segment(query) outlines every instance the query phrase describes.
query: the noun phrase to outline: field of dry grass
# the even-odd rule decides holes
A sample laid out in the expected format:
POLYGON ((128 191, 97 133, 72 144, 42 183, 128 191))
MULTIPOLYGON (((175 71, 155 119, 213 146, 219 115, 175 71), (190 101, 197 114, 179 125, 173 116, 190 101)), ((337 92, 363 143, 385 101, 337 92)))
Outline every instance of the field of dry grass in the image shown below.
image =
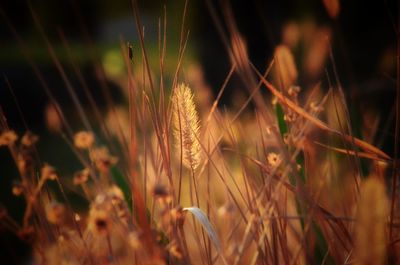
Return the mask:
MULTIPOLYGON (((80 67, 71 54, 66 56, 79 83, 77 87, 72 83, 52 44, 47 38, 35 9, 31 7, 32 17, 67 92, 73 111, 66 111, 30 55, 29 49, 17 31, 13 32, 15 39, 40 82, 48 101, 44 116, 48 130, 58 137, 58 144, 49 148, 56 157, 60 145, 72 153, 80 168, 72 173, 57 168, 68 168, 68 161, 59 165, 43 161, 38 146, 44 139, 26 126, 26 131, 17 131, 9 126, 8 115, 0 105, 0 148, 7 149, 14 162, 15 180, 9 192, 25 201, 24 213, 20 221, 8 214, 8 204, 0 207, 0 229, 10 231, 32 248, 29 264, 238 264, 400 264, 400 207, 398 184, 399 172, 400 76, 397 62, 397 94, 393 107, 394 112, 387 128, 378 128, 379 120, 387 120, 375 109, 368 109, 354 122, 346 94, 336 70, 334 50, 331 46, 333 29, 306 21, 289 23, 282 29, 283 38, 265 69, 256 68, 249 58, 246 39, 240 34, 228 3, 218 12, 213 13, 215 6, 209 1, 209 8, 231 61, 231 66, 219 88, 211 88, 205 79, 201 65, 194 59, 187 61, 185 55, 190 30, 184 22, 188 6, 178 12, 182 19, 178 53, 166 61, 168 19, 163 13, 160 18, 157 60, 150 59, 138 5, 133 0, 132 9, 139 40, 133 44, 123 41, 117 54, 123 61, 123 73, 112 74, 114 70, 93 57, 104 105, 100 106, 82 75, 80 67), (220 103, 226 88, 234 80, 240 80, 241 93, 227 109, 220 103), (123 98, 122 102, 116 102, 111 95, 108 78, 119 84, 123 98), (382 150, 377 134, 388 136, 394 152, 382 150), (303 73, 311 80, 306 88, 298 85, 303 73), (302 54, 294 52, 300 44, 307 48, 302 54), (85 99, 85 105, 77 95, 78 89, 85 99)), ((327 13, 333 21, 340 14, 339 0, 323 0, 327 13)), ((4 76, 4 88, 13 93, 13 84, 4 76)), ((2 21, 8 22, 7 13, 1 12, 2 21)))

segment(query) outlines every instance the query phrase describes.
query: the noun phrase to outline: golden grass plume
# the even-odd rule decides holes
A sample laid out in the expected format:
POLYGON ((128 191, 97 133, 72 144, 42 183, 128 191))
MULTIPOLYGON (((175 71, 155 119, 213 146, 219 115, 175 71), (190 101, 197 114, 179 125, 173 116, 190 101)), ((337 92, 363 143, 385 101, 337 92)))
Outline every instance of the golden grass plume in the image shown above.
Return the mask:
POLYGON ((195 107, 192 90, 186 84, 181 84, 176 87, 172 100, 173 104, 173 117, 174 135, 178 148, 182 150, 182 161, 185 166, 194 170, 200 164, 201 154, 201 147, 199 141, 199 137, 200 125, 198 115, 195 107))

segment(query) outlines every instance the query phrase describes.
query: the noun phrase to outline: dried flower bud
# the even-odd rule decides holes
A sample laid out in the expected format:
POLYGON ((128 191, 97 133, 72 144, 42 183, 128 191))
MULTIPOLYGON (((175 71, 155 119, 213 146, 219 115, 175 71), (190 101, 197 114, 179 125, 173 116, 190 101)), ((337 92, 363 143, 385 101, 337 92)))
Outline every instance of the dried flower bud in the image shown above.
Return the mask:
POLYGON ((292 112, 289 113, 284 115, 284 117, 283 117, 285 121, 289 122, 293 122, 296 121, 297 115, 296 113, 292 112))
POLYGON ((285 133, 283 136, 283 142, 287 145, 291 144, 293 141, 292 137, 289 133, 285 133))
POLYGON ((13 183, 12 190, 13 195, 18 196, 19 196, 24 192, 24 188, 22 184, 22 183, 18 182, 20 181, 16 181, 13 183))
POLYGON ((73 180, 73 184, 76 185, 80 185, 87 182, 90 174, 90 169, 88 168, 86 168, 76 173, 75 174, 73 180))
POLYGON ((107 234, 110 229, 110 227, 112 224, 110 217, 109 212, 105 211, 106 210, 97 209, 96 207, 92 207, 89 214, 88 229, 89 230, 96 234, 103 235, 107 234))
POLYGON ((274 96, 273 95, 271 102, 271 103, 274 107, 278 102, 279 104, 278 98, 274 96))
POLYGON ((81 218, 79 214, 75 213, 74 216, 74 218, 76 222, 80 222, 81 220, 81 218))
POLYGON ((21 140, 21 144, 24 146, 29 147, 33 146, 39 139, 39 137, 31 132, 29 131, 27 131, 23 136, 21 140))
POLYGON ((41 177, 44 179, 56 180, 58 177, 56 170, 51 166, 47 164, 46 164, 42 167, 41 172, 41 177))
POLYGON ((11 130, 7 130, 3 132, 2 132, 0 136, 0 146, 9 146, 15 143, 15 142, 18 138, 17 134, 13 131, 11 130))
POLYGON ((94 141, 94 136, 92 132, 84 131, 80 131, 74 135, 74 143, 77 148, 83 149, 87 149, 91 147, 93 145, 94 141))
POLYGON ((110 167, 116 164, 118 160, 118 158, 110 155, 108 149, 105 147, 102 147, 98 148, 94 148, 94 149, 90 151, 90 158, 95 164, 98 169, 99 170, 103 172, 107 171, 111 168, 110 167))
POLYGON ((62 224, 65 219, 65 215, 66 209, 64 205, 57 202, 52 202, 46 206, 46 217, 49 222, 53 224, 62 224))
POLYGON ((124 201, 124 197, 123 193, 121 189, 115 185, 114 185, 107 190, 107 196, 111 199, 111 203, 114 205, 117 205, 124 201))
POLYGON ((281 161, 280 155, 273 152, 270 152, 267 156, 267 161, 269 165, 274 167, 279 165, 281 161))

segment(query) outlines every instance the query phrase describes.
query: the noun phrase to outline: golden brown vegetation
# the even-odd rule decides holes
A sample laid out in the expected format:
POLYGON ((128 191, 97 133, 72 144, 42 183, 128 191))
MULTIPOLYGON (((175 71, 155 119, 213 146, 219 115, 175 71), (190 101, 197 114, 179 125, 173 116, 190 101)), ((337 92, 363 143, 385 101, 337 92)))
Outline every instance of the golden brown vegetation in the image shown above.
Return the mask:
MULTIPOLYGON (((339 85, 324 86, 318 81, 307 87, 297 87, 299 72, 291 44, 302 40, 313 45, 301 60, 307 74, 321 78, 328 60, 330 29, 315 29, 308 40, 299 30, 301 23, 286 28, 284 42, 276 47, 274 59, 264 73, 260 73, 248 59, 245 42, 228 15, 227 49, 233 64, 225 82, 229 83, 234 71, 243 81, 248 96, 238 108, 224 111, 218 108, 225 84, 217 97, 213 96, 197 66, 188 79, 182 72, 183 40, 175 73, 163 73, 164 53, 160 54, 158 75, 148 62, 140 19, 136 13, 136 21, 142 46, 140 52, 143 56, 132 62, 127 49, 122 49, 127 71, 120 81, 129 99, 129 106, 119 106, 109 101, 107 119, 96 121, 102 123, 98 131, 91 130, 84 112, 79 111, 81 131, 73 133, 72 126, 52 97, 45 113, 49 129, 60 135, 79 160, 82 168, 74 174, 65 176, 54 167, 40 160, 36 147, 39 137, 30 132, 21 135, 9 128, 4 113, 0 113, 0 147, 9 149, 18 170, 20 181, 13 185, 12 194, 23 197, 27 203, 22 223, 13 221, 2 208, 1 223, 33 246, 35 264, 289 264, 386 264, 399 262, 400 244, 398 192, 390 193, 388 183, 399 175, 389 173, 394 161, 391 156, 372 144, 354 136, 350 128, 347 106, 339 85), (68 193, 76 193, 87 201, 87 210, 75 205, 70 200, 68 193), (169 75, 174 82, 168 84, 164 75, 169 75), (254 108, 248 107, 249 102, 254 102, 254 108), (298 98, 303 94, 306 100, 298 98)), ((331 18, 338 17, 339 1, 323 1, 331 18)), ((185 39, 186 30, 183 25, 181 38, 185 39)))

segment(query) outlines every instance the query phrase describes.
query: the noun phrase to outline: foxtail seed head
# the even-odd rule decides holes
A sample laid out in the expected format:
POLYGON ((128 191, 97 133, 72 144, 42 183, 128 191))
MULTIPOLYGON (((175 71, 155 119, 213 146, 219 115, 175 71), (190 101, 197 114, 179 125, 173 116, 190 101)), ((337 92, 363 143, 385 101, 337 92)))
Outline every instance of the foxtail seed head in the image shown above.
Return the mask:
POLYGON ((181 84, 176 87, 174 95, 172 99, 173 101, 173 116, 174 136, 176 140, 178 148, 182 150, 183 164, 189 168, 196 169, 200 162, 201 154, 200 156, 201 147, 199 141, 199 132, 200 128, 198 114, 196 110, 191 89, 186 84, 181 84))

